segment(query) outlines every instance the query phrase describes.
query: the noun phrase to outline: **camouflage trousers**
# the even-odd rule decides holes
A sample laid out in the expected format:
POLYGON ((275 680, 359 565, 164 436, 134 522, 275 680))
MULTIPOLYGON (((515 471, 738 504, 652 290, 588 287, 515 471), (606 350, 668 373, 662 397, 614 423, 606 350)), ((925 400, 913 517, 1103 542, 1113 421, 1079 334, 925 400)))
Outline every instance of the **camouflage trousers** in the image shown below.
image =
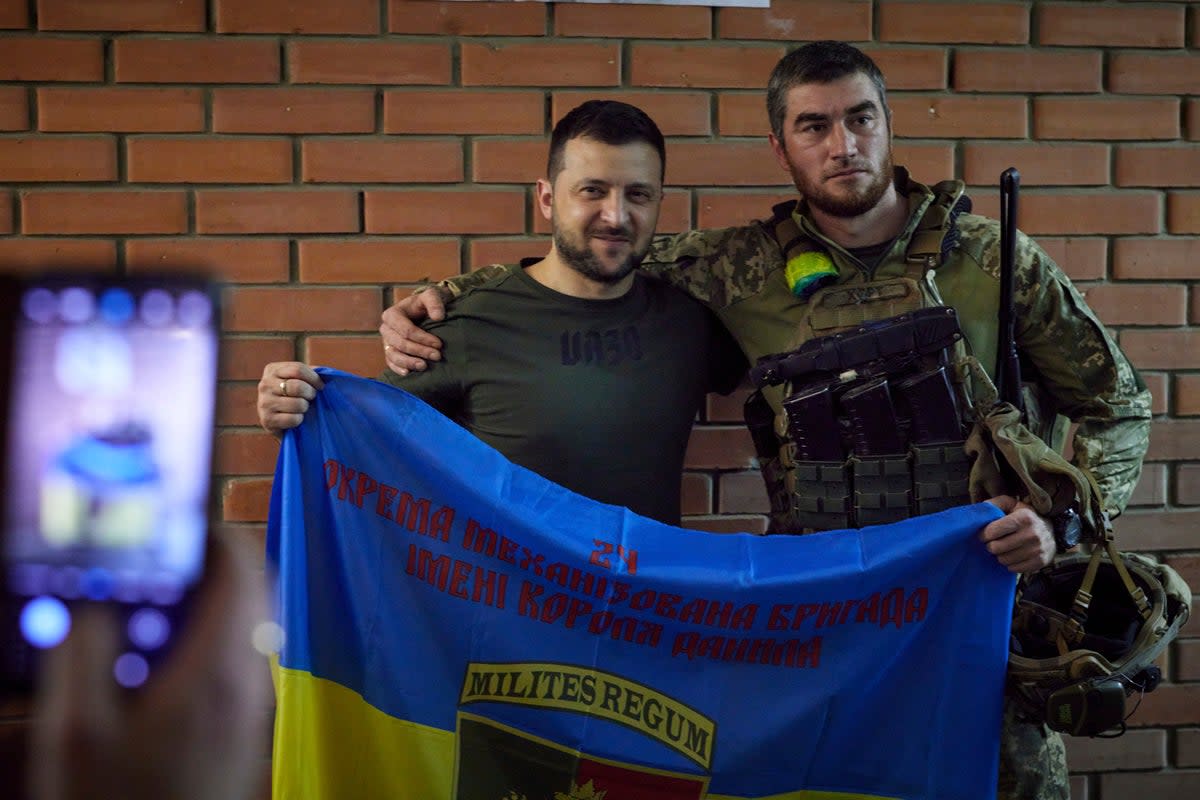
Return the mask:
POLYGON ((1061 735, 1042 724, 1021 721, 1017 716, 1014 704, 1006 698, 1001 736, 1001 746, 997 800, 1069 800, 1070 794, 1065 745, 1061 735))

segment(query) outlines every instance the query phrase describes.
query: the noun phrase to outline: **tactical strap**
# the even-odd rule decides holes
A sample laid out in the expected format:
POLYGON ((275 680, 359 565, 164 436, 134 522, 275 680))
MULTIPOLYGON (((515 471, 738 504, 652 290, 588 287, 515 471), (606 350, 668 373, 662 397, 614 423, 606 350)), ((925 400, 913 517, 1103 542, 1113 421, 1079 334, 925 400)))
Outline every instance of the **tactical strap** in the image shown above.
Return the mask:
POLYGON ((1079 646, 1082 640, 1092 598, 1094 582, 1104 555, 1107 555, 1143 619, 1149 623, 1152 613, 1152 607, 1142 588, 1135 583, 1117 549, 1110 532, 1103 545, 1096 547, 1091 555, 1085 574, 1075 595, 1069 616, 1059 634, 1057 643, 1060 655, 1065 655, 1071 650, 1079 646))

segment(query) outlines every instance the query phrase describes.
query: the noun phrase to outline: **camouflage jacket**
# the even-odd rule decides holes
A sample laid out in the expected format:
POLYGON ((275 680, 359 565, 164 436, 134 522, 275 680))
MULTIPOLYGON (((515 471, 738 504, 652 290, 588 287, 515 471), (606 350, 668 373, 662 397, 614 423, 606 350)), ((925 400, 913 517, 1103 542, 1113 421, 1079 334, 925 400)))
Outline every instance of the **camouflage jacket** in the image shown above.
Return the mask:
MULTIPOLYGON (((1150 395, 1140 377, 1065 274, 1037 244, 1019 233, 1016 248, 1015 333, 1026 381, 1037 383, 1049 408, 1077 424, 1073 442, 1074 463, 1094 475, 1112 517, 1124 509, 1139 477, 1150 430, 1150 395)), ((805 302, 792 294, 784 279, 784 256, 766 224, 758 224, 692 232, 657 239, 641 268, 660 276, 711 306, 751 360, 787 349, 805 302)), ((938 268, 933 282, 944 303, 955 307, 970 350, 990 373, 996 364, 998 329, 1000 228, 996 220, 965 213, 957 218, 958 241, 938 268)), ((909 179, 903 170, 897 170, 897 187, 910 205, 908 224, 875 269, 869 269, 844 249, 821 234, 801 201, 794 215, 802 232, 827 251, 838 270, 837 284, 850 286, 903 275, 909 241, 933 195, 929 188, 909 179)))

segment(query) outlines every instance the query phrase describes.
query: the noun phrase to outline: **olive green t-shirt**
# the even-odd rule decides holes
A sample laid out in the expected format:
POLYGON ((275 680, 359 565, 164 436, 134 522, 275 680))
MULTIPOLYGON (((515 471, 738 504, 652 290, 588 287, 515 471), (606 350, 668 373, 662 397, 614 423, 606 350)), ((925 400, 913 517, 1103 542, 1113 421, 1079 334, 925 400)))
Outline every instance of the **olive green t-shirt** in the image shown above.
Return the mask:
POLYGON ((619 299, 591 300, 565 296, 536 282, 517 266, 464 294, 449 306, 445 320, 425 326, 444 341, 443 360, 404 377, 388 372, 383 379, 418 396, 458 422, 513 461, 580 494, 672 524, 679 524, 681 475, 685 450, 694 418, 709 391, 727 392, 735 388, 745 369, 744 357, 707 308, 654 277, 637 275, 630 291, 619 299))

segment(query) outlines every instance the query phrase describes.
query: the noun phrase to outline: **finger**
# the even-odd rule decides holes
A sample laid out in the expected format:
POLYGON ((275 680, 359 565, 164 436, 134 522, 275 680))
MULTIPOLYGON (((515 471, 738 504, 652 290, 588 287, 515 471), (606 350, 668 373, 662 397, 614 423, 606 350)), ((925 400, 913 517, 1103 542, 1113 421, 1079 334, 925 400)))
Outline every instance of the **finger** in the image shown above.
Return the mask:
POLYGON ((396 349, 385 350, 385 361, 389 369, 402 376, 409 374, 410 371, 423 371, 427 365, 424 360, 403 354, 396 349))
MULTIPOLYGON (((34 752, 39 754, 35 768, 40 773, 40 764, 56 765, 60 769, 88 755, 100 757, 106 741, 121 731, 119 692, 112 673, 119 646, 118 623, 110 609, 99 606, 82 606, 74 610, 70 635, 62 645, 45 653, 38 681, 35 717, 38 721, 34 734, 34 752)), ((42 783, 56 783, 61 776, 41 774, 36 777, 42 783)))
POLYGON ((986 502, 993 504, 1006 514, 1011 513, 1016 507, 1018 503, 1017 499, 1009 495, 1002 495, 990 498, 986 502))
MULTIPOLYGON (((324 389, 324 382, 316 371, 310 366, 301 362, 280 362, 275 371, 275 377, 277 381, 287 380, 290 396, 304 396, 293 390, 297 385, 296 381, 315 390, 324 389)), ((311 396, 316 396, 314 391, 311 396)))
POLYGON ((443 319, 445 310, 444 303, 440 290, 434 287, 432 289, 415 296, 421 303, 430 320, 439 321, 443 319))
POLYGON ((411 355, 421 357, 436 357, 442 346, 442 340, 435 335, 416 325, 399 310, 399 306, 394 306, 384 313, 383 321, 379 329, 384 345, 411 355))

